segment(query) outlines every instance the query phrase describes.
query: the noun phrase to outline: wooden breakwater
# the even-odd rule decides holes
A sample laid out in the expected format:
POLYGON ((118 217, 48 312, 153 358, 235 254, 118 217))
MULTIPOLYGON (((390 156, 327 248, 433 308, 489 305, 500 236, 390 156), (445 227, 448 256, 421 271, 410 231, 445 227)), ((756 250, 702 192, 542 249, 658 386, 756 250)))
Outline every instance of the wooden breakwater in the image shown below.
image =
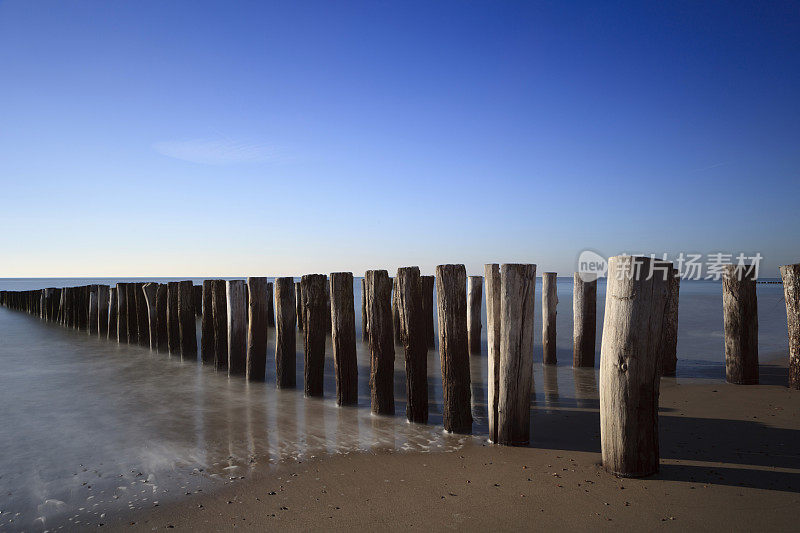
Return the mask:
MULTIPOLYGON (((94 336, 140 346, 190 361, 198 359, 217 370, 252 381, 265 380, 268 342, 275 342, 276 387, 295 388, 296 330, 302 332, 303 389, 307 396, 322 396, 327 334, 331 335, 337 404, 358 404, 354 290, 352 272, 304 275, 299 283, 287 276, 269 283, 265 277, 231 280, 208 279, 196 286, 190 281, 162 283, 126 283, 0 292, 0 304, 94 336), (200 317, 200 342, 197 346, 196 317, 200 317)), ((530 398, 532 383, 536 264, 489 264, 483 277, 467 277, 464 265, 439 265, 434 276, 422 276, 417 267, 403 267, 391 278, 385 270, 369 270, 361 283, 362 339, 370 351, 370 402, 373 413, 394 416, 395 356, 405 359, 406 416, 410 422, 427 423, 430 399, 427 383, 428 350, 438 346, 441 364, 443 425, 448 432, 471 433, 473 418, 470 354, 487 353, 489 440, 497 444, 524 445, 531 441, 530 398), (487 310, 486 323, 481 324, 480 303, 485 296, 487 310), (484 349, 480 332, 485 325, 487 345, 484 349)), ((658 471, 658 375, 675 375, 679 275, 671 263, 622 255, 610 260, 600 358, 600 417, 603 463, 608 471, 621 476, 643 476, 658 471)), ((757 312, 752 279, 731 266, 724 282, 726 358, 731 383, 752 383, 757 381, 757 312)), ((575 276, 573 295, 573 367, 594 366, 596 327, 596 281, 575 276)), ((793 388, 800 388, 800 281, 800 265, 782 266, 790 337, 790 377, 793 388)), ((545 364, 556 364, 556 274, 544 273, 542 301, 545 364)))

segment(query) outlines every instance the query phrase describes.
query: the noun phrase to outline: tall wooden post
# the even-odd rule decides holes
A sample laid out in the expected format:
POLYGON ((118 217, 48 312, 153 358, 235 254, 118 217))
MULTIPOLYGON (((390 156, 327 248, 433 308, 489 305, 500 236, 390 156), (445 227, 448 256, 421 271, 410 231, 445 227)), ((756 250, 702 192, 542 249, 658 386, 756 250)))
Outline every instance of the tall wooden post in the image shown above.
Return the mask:
POLYGON ((292 277, 282 277, 275 280, 275 292, 277 320, 276 325, 276 346, 275 350, 276 366, 276 384, 278 388, 294 388, 296 384, 296 341, 295 330, 297 318, 295 296, 295 284, 292 277))
POLYGON ((156 320, 157 342, 157 351, 164 353, 169 353, 169 335, 168 312, 169 301, 168 300, 168 284, 159 282, 156 293, 156 320))
POLYGON ((398 307, 397 302, 397 281, 396 277, 394 278, 390 278, 392 282, 392 295, 391 299, 392 305, 392 318, 394 337, 394 342, 397 344, 402 344, 399 315, 398 307))
POLYGON ((729 383, 740 384, 759 384, 758 343, 758 320, 755 271, 750 265, 725 265, 723 272, 723 300, 725 343, 726 378, 729 383))
POLYGON ((426 331, 422 306, 422 284, 419 267, 407 267, 398 269, 396 276, 396 302, 400 321, 401 337, 404 346, 406 375, 406 393, 407 397, 406 412, 407 419, 411 422, 422 423, 427 423, 428 417, 427 360, 426 331))
POLYGON ((140 346, 151 347, 150 338, 150 334, 148 312, 148 305, 143 291, 144 283, 136 283, 136 289, 137 321, 139 332, 138 337, 140 346))
POLYGON ((470 433, 472 425, 470 367, 467 340, 466 313, 466 273, 464 265, 437 265, 436 270, 436 278, 439 336, 443 398, 442 410, 444 427, 447 432, 470 433))
POLYGON ((337 404, 342 405, 358 404, 358 386, 355 335, 355 322, 353 284, 353 276, 351 272, 337 272, 330 274, 330 288, 329 292, 331 300, 332 343, 335 371, 337 398, 337 404))
POLYGON ((800 391, 800 263, 791 265, 780 266, 780 270, 784 291, 786 307, 789 344, 789 387, 800 391))
POLYGON ((574 273, 573 302, 574 332, 573 357, 573 367, 594 367, 595 362, 596 316, 596 306, 597 278, 584 280, 589 274, 574 273))
POLYGON ((369 345, 371 358, 370 373, 371 409, 374 414, 394 414, 394 397, 393 393, 394 379, 394 362, 393 319, 391 301, 392 297, 392 282, 386 270, 370 270, 365 273, 365 279, 369 335, 369 345))
POLYGON ((487 382, 487 394, 488 400, 487 405, 489 428, 489 440, 497 443, 497 429, 499 397, 501 321, 501 276, 499 264, 485 264, 487 324, 488 363, 487 382))
POLYGON ((118 312, 118 290, 117 286, 109 287, 108 314, 107 337, 110 340, 117 338, 118 312))
POLYGON ((202 313, 202 284, 200 285, 192 285, 193 295, 193 307, 196 317, 200 317, 202 313))
POLYGON ((180 322, 178 301, 178 297, 180 282, 167 282, 167 323, 168 333, 168 350, 171 355, 176 355, 180 354, 180 322))
POLYGON ((330 288, 329 281, 326 275, 325 284, 325 310, 326 314, 325 329, 326 332, 331 332, 332 323, 331 320, 331 301, 330 288))
POLYGON ((500 365, 497 430, 497 443, 508 445, 528 445, 530 438, 530 400, 533 377, 533 353, 536 264, 503 264, 500 268, 501 279, 500 294, 501 331, 500 336, 500 365))
POLYGON ((295 285, 296 315, 297 317, 297 326, 299 330, 303 330, 303 319, 304 321, 303 312, 302 286, 301 282, 296 282, 295 285))
POLYGON ((362 331, 362 341, 368 342, 368 315, 366 309, 366 294, 365 279, 363 276, 361 279, 361 309, 362 331))
POLYGON ((324 363, 325 355, 325 334, 327 330, 328 315, 325 286, 326 282, 326 276, 321 274, 311 274, 302 276, 301 289, 303 301, 304 352, 304 390, 306 396, 323 396, 324 363))
POLYGON ((88 288, 88 332, 95 336, 98 332, 98 326, 99 304, 98 298, 97 285, 90 285, 88 288))
POLYGON ((147 316, 149 348, 153 351, 158 350, 158 332, 157 309, 157 296, 159 284, 151 282, 145 283, 142 287, 142 292, 147 310, 147 316))
POLYGON ((677 356, 678 314, 680 279, 680 274, 677 269, 671 268, 669 275, 669 279, 668 294, 666 306, 666 313, 664 318, 661 360, 661 376, 676 376, 677 356))
POLYGON ((647 476, 658 471, 659 458, 658 443, 658 416, 660 345, 668 282, 656 269, 658 262, 645 257, 617 256, 610 258, 606 295, 604 324, 602 336, 600 374, 600 411, 602 462, 605 469, 618 476, 631 477, 647 476))
POLYGON ((212 304, 213 286, 214 280, 204 280, 202 283, 202 294, 201 303, 202 307, 201 330, 201 356, 203 363, 209 364, 213 364, 214 360, 214 347, 215 346, 213 308, 212 304))
POLYGON ((246 296, 246 286, 244 280, 228 280, 226 284, 228 348, 228 375, 246 375, 247 328, 247 318, 248 308, 246 296))
POLYGON ((212 291, 212 305, 214 325, 214 365, 217 370, 227 370, 228 366, 228 326, 227 295, 226 280, 213 280, 212 291))
POLYGON ((482 276, 469 276, 467 283, 467 311, 468 341, 470 353, 475 354, 480 354, 481 350, 481 314, 482 292, 482 276))
POLYGON ((435 276, 421 275, 422 291, 422 305, 423 319, 426 331, 425 335, 427 348, 431 349, 435 348, 435 339, 436 335, 435 328, 434 310, 435 306, 434 301, 434 294, 435 276))
POLYGON ((128 343, 128 320, 127 311, 128 313, 127 297, 128 293, 127 288, 127 283, 119 283, 115 286, 117 287, 118 316, 117 329, 118 343, 128 343))
POLYGON ((557 286, 557 273, 551 272, 547 272, 542 274, 542 292, 543 334, 542 338, 543 350, 543 364, 557 364, 556 331, 557 303, 558 305, 557 286))
POLYGON ((178 312, 179 324, 180 346, 182 359, 197 359, 196 321, 196 317, 194 309, 194 290, 192 281, 187 280, 179 282, 178 293, 178 312))
POLYGON ((267 277, 247 277, 248 295, 248 315, 247 346, 246 379, 252 381, 264 381, 266 376, 267 337, 268 325, 268 290, 267 277))
POLYGON ((97 285, 97 299, 98 303, 97 328, 98 336, 106 338, 108 335, 108 327, 109 319, 108 315, 109 311, 109 285, 97 285))
POLYGON ((269 327, 275 327, 276 325, 275 319, 274 300, 274 286, 273 282, 267 282, 267 323, 269 327))

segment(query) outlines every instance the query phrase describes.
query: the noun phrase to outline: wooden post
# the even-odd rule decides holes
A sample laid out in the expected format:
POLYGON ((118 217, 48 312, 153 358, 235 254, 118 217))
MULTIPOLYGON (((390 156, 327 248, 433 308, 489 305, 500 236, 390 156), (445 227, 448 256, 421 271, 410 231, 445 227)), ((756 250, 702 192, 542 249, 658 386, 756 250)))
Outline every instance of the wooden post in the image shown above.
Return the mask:
POLYGON ((499 397, 501 320, 501 279, 500 266, 496 264, 485 264, 487 324, 488 363, 487 382, 487 405, 489 428, 489 441, 497 443, 497 429, 499 397))
POLYGON ((579 273, 574 273, 573 302, 574 332, 573 357, 573 367, 595 367, 596 310, 597 279, 589 280, 590 274, 582 274, 587 280, 583 279, 579 273))
POLYGON ((202 308, 201 331, 201 356, 203 363, 210 364, 214 364, 214 348, 215 344, 214 329, 213 307, 212 303, 213 287, 214 280, 204 280, 202 283, 202 297, 201 302, 202 308))
POLYGON ((128 336, 127 342, 130 344, 134 344, 138 343, 138 322, 135 287, 136 283, 126 283, 125 287, 126 295, 126 304, 127 310, 126 314, 128 322, 127 328, 128 336))
POLYGON ((660 345, 668 282, 656 269, 658 262, 645 257, 616 256, 609 259, 604 325, 602 334, 600 372, 600 411, 602 462, 605 469, 617 476, 630 477, 643 477, 657 472, 659 462, 658 439, 658 416, 660 345))
POLYGON ((389 278, 392 282, 392 296, 391 302, 392 320, 394 336, 394 342, 397 344, 402 344, 400 324, 399 314, 397 302, 397 278, 389 278))
POLYGON ((167 322, 168 350, 171 355, 175 355, 180 354, 180 322, 178 300, 179 286, 180 282, 167 282, 167 322))
POLYGON ((194 291, 192 281, 180 281, 178 288, 178 318, 179 326, 180 348, 182 359, 197 359, 196 321, 196 317, 194 309, 194 291))
POLYGON ((329 291, 331 302, 332 339, 337 395, 337 404, 342 405, 358 404, 358 386, 355 332, 354 300, 353 289, 353 275, 349 272, 330 273, 330 287, 329 291))
POLYGON ((228 375, 246 375, 247 330, 247 321, 248 307, 246 297, 246 285, 244 280, 228 280, 226 284, 228 347, 228 375))
POLYGON ((324 363, 325 355, 325 334, 327 330, 326 322, 329 322, 328 317, 325 286, 327 276, 319 274, 303 275, 301 290, 303 302, 304 344, 304 390, 306 396, 323 396, 324 363))
POLYGON ((87 290, 88 296, 88 332, 91 334, 98 334, 98 323, 99 307, 97 285, 90 285, 87 290))
POLYGON ((127 292, 126 283, 117 283, 116 288, 118 312, 117 313, 117 339, 119 343, 128 343, 128 335, 127 326, 128 322, 127 313, 127 292))
POLYGON ((108 337, 108 326, 109 320, 108 316, 109 310, 109 285, 97 285, 97 300, 98 302, 97 329, 98 336, 103 337, 108 337))
POLYGON ((304 321, 303 312, 302 286, 301 282, 296 282, 295 285, 296 316, 297 318, 297 326, 299 330, 303 330, 303 319, 304 321))
POLYGON ((725 265, 723 272, 723 299, 725 342, 726 378, 729 383, 740 384, 759 384, 758 349, 758 320, 755 271, 750 265, 725 265))
POLYGON ((156 293, 156 320, 157 342, 157 351, 164 353, 169 353, 169 335, 168 312, 169 303, 168 298, 168 284, 159 282, 156 293))
POLYGON ((362 331, 362 342, 368 342, 368 315, 366 309, 366 294, 365 279, 363 276, 361 279, 361 309, 362 331))
POLYGON ((147 317, 148 333, 147 338, 149 341, 149 346, 152 351, 158 350, 158 331, 157 308, 157 297, 159 284, 151 282, 143 284, 142 291, 147 311, 147 317))
POLYGON ((274 286, 273 282, 267 282, 267 323, 269 327, 275 327, 276 325, 275 321, 274 298, 274 286))
POLYGON ((557 273, 551 272, 547 272, 542 274, 542 297, 543 329, 542 343, 543 345, 543 364, 550 365, 557 365, 556 330, 557 304, 558 304, 557 287, 557 273))
POLYGON ((680 280, 680 274, 677 269, 671 268, 669 275, 669 279, 668 294, 666 306, 666 313, 664 317, 661 362, 661 376, 676 376, 677 356, 678 312, 680 280))
POLYGON ((151 347, 150 338, 150 334, 148 312, 148 307, 143 289, 145 283, 135 283, 136 299, 138 332, 138 341, 140 345, 147 347, 151 347))
POLYGON ((419 267, 407 267, 398 269, 396 276, 396 303, 398 311, 402 341, 404 346, 406 375, 406 415, 409 422, 427 423, 429 407, 428 402, 427 375, 427 346, 426 331, 422 306, 422 284, 419 267))
POLYGON ((369 335, 369 345, 371 358, 370 371, 371 409, 374 414, 394 414, 394 361, 393 320, 391 300, 392 296, 392 283, 386 270, 371 270, 366 272, 365 279, 369 335))
POLYGON ((530 400, 532 384, 536 265, 530 264, 503 264, 500 268, 501 279, 500 290, 500 320, 501 324, 500 339, 500 364, 497 429, 497 443, 507 445, 528 445, 530 438, 530 400))
POLYGON ((296 384, 296 341, 295 330, 297 318, 295 296, 295 284, 292 277, 282 277, 275 280, 275 292, 277 319, 276 328, 276 346, 275 350, 276 366, 276 382, 277 388, 294 388, 296 384))
POLYGON ((110 340, 117 338, 118 310, 118 290, 117 286, 109 288, 108 314, 107 337, 110 340))
POLYGON ((216 370, 226 370, 228 367, 228 326, 227 295, 226 280, 213 280, 212 291, 212 305, 214 325, 214 362, 216 370))
POLYGON ((248 311, 247 347, 246 364, 246 379, 252 381, 264 381, 266 376, 267 339, 268 325, 268 290, 267 277, 247 277, 248 311))
POLYGON ((192 285, 193 295, 193 307, 196 317, 200 317, 202 313, 202 285, 192 285))
POLYGON ((481 320, 482 280, 482 276, 469 276, 467 282, 467 311, 468 341, 470 353, 477 354, 481 354, 481 320))
POLYGON ((425 335, 427 348, 431 349, 435 348, 435 338, 436 334, 435 330, 434 307, 434 294, 435 276, 430 275, 421 276, 422 290, 422 305, 423 319, 426 331, 425 335))
POLYGON ((784 291, 786 307, 789 344, 789 387, 796 390, 800 390, 800 263, 791 265, 780 266, 780 270, 784 291))
POLYGON ((470 367, 467 340, 466 313, 466 273, 464 265, 437 265, 436 270, 436 278, 439 336, 443 398, 442 410, 444 427, 447 432, 469 433, 472 425, 470 367))

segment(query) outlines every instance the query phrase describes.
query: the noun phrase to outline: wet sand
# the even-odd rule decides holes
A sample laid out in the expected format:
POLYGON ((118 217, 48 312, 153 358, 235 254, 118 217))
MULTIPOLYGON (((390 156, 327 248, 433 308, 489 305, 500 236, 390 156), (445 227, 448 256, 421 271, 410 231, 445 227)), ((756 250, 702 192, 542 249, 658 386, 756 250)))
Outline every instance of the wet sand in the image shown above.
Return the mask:
POLYGON ((716 530, 796 530, 800 486, 800 393, 787 390, 785 362, 761 366, 761 386, 737 386, 715 381, 680 384, 673 379, 662 379, 660 410, 661 469, 658 475, 643 479, 619 479, 605 473, 600 465, 599 416, 597 395, 567 407, 555 403, 535 406, 532 411, 533 442, 526 448, 490 446, 482 436, 469 437, 458 451, 428 453, 389 451, 315 457, 302 462, 288 461, 244 479, 235 479, 211 493, 190 492, 179 501, 117 517, 104 523, 105 528, 144 531, 167 528, 209 530, 284 528, 309 530, 376 529, 487 529, 512 530, 542 528, 567 529, 670 528, 716 530))

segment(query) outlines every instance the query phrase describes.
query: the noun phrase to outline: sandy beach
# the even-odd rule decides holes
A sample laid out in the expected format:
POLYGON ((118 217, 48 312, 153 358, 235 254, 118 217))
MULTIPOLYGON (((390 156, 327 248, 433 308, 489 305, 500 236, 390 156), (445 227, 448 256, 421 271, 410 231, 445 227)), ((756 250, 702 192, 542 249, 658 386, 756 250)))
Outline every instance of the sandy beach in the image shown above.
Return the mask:
POLYGON ((762 385, 737 386, 719 382, 682 383, 662 378, 660 408, 661 469, 658 475, 643 479, 620 479, 607 474, 600 465, 599 422, 597 400, 587 400, 575 408, 541 406, 532 410, 532 446, 519 448, 492 446, 482 436, 467 439, 460 451, 444 453, 359 453, 283 463, 270 471, 232 482, 211 493, 191 492, 179 503, 163 505, 106 522, 104 526, 119 530, 144 531, 174 528, 185 530, 226 530, 233 527, 257 530, 274 527, 304 530, 425 529, 525 530, 546 528, 587 530, 626 527, 647 530, 670 527, 716 530, 790 530, 796 527, 795 509, 800 500, 800 395, 785 388, 786 365, 779 362, 761 366, 762 385))

